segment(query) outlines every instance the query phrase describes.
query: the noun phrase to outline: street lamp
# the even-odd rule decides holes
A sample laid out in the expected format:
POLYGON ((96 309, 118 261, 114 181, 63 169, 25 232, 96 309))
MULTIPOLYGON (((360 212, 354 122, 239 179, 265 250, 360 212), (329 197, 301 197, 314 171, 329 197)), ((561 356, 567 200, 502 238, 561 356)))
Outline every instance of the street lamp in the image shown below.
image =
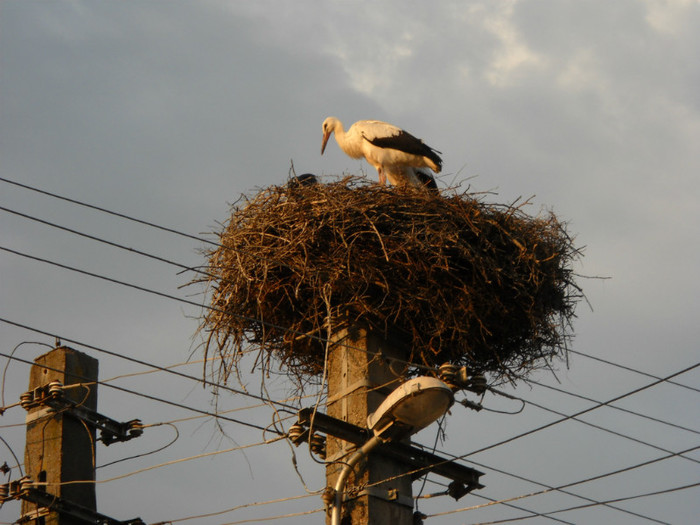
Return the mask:
POLYGON ((350 457, 336 481, 334 502, 331 525, 340 525, 342 499, 346 481, 355 465, 380 443, 405 438, 423 429, 441 417, 454 402, 453 391, 441 380, 431 377, 418 377, 404 383, 395 389, 367 419, 368 427, 375 435, 350 457))

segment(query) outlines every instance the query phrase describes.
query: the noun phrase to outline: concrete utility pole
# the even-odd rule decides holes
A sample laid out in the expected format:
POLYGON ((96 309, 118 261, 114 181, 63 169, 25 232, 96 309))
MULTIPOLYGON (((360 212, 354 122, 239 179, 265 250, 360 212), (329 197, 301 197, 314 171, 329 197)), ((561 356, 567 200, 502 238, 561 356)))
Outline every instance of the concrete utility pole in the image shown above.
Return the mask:
MULTIPOLYGON (((32 480, 49 483, 46 492, 94 512, 96 508, 95 483, 59 484, 65 482, 81 480, 95 481, 95 451, 96 429, 76 419, 67 417, 43 404, 29 409, 27 417, 25 460, 26 475, 32 480)), ((84 408, 95 411, 97 407, 97 393, 98 361, 88 355, 66 347, 59 347, 35 359, 30 373, 29 392, 38 390, 57 380, 63 385, 65 398, 84 408), (81 382, 85 386, 64 388, 81 382)), ((43 518, 44 525, 84 525, 85 521, 51 510, 43 518)), ((37 504, 23 500, 21 512, 24 519, 42 519, 37 514, 41 510, 37 504)))
MULTIPOLYGON (((391 359, 405 360, 405 356, 388 342, 371 331, 355 327, 335 332, 329 353, 328 364, 328 394, 327 411, 328 415, 366 429, 368 415, 376 410, 388 393, 395 389, 402 381, 405 366, 402 361, 396 362, 391 359)), ((343 524, 362 525, 411 525, 413 521, 412 479, 408 476, 401 477, 367 488, 362 487, 382 480, 398 476, 410 470, 404 462, 383 456, 376 452, 370 454, 364 463, 359 465, 349 480, 346 491, 350 497, 343 506, 343 524)), ((345 460, 357 447, 346 441, 328 435, 326 447, 326 461, 345 460)), ((327 485, 333 487, 344 463, 330 463, 326 469, 327 485)))

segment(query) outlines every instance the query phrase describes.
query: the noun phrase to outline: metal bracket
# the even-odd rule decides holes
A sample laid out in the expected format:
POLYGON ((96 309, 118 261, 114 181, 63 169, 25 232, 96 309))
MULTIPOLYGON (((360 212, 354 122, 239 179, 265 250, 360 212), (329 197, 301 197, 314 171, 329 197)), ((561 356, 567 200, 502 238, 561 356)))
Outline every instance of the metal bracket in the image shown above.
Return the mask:
MULTIPOLYGON (((100 440, 107 446, 115 442, 123 442, 138 437, 143 434, 143 426, 140 420, 136 419, 125 422, 119 422, 107 417, 92 410, 72 404, 72 402, 67 402, 69 403, 67 414, 81 420, 100 431, 100 440)), ((50 406, 56 403, 51 401, 50 406)))
POLYGON ((413 508, 414 502, 413 498, 399 493, 398 489, 383 489, 376 486, 372 486, 364 489, 357 494, 357 497, 364 496, 366 495, 404 506, 409 508, 413 508))
MULTIPOLYGON (((468 492, 475 489, 479 489, 484 487, 479 481, 482 472, 451 460, 401 442, 381 445, 375 452, 403 462, 413 467, 416 471, 412 477, 419 477, 430 472, 464 484, 468 492)), ((373 434, 368 430, 322 413, 306 407, 297 413, 298 424, 308 428, 313 413, 313 424, 314 430, 319 431, 359 446, 363 445, 373 434)))

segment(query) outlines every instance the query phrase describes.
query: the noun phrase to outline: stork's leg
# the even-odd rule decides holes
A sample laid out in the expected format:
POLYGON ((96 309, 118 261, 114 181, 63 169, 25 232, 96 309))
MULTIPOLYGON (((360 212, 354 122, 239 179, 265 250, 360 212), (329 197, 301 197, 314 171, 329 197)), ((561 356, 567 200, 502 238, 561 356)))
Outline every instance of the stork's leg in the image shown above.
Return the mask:
POLYGON ((386 185, 386 177, 383 171, 383 169, 382 167, 378 167, 377 170, 378 172, 379 184, 383 186, 386 185))

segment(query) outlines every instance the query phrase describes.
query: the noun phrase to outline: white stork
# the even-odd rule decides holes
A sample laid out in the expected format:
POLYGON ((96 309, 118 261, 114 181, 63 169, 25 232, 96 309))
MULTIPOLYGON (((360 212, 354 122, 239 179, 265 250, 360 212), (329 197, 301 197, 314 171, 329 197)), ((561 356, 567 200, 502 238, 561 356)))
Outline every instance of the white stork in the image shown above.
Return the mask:
POLYGON ((411 185, 423 187, 430 182, 425 179, 430 178, 434 186, 434 178, 424 172, 418 172, 417 168, 429 168, 438 174, 442 166, 442 159, 438 156, 439 152, 404 130, 384 122, 372 120, 364 120, 354 123, 346 132, 341 122, 336 117, 327 117, 322 125, 323 135, 321 153, 322 155, 331 134, 335 134, 336 141, 341 149, 352 158, 364 158, 377 169, 380 184, 385 185, 387 178, 392 185, 411 185))

